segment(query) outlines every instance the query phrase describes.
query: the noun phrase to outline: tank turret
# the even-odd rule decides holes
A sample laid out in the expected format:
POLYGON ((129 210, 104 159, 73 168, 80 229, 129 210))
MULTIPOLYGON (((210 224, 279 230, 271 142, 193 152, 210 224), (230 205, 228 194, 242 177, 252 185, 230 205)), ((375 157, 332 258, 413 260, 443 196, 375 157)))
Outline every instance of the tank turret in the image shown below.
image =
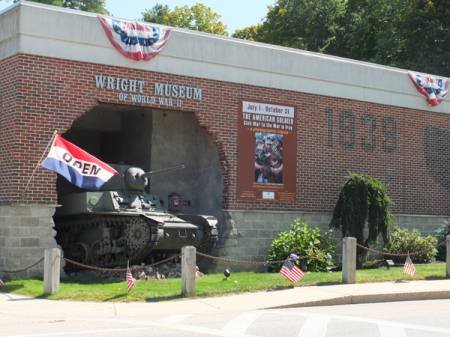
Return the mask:
POLYGON ((149 177, 153 175, 184 167, 184 165, 161 170, 146 172, 140 168, 126 165, 112 165, 120 173, 114 176, 97 191, 90 191, 82 190, 60 196, 59 200, 62 206, 57 209, 55 216, 56 239, 61 246, 66 257, 81 263, 105 267, 123 266, 128 260, 132 263, 139 263, 151 257, 156 258, 161 255, 173 252, 179 252, 182 246, 192 245, 204 251, 211 247, 217 239, 217 219, 212 216, 189 214, 170 213, 163 207, 159 197, 150 193, 149 188, 149 177))

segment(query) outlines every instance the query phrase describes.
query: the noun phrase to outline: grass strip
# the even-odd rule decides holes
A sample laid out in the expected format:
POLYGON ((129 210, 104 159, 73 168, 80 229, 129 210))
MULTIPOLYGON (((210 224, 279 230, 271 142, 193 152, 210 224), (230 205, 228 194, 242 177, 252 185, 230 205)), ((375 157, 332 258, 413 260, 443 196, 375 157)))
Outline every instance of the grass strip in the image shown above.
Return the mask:
MULTIPOLYGON (((114 301, 127 302, 131 301, 152 302, 180 298, 181 280, 178 278, 162 280, 138 280, 136 286, 128 294, 125 281, 79 281, 68 279, 62 279, 58 293, 47 296, 43 294, 43 280, 27 279, 8 280, 4 287, 0 288, 1 292, 17 294, 37 298, 46 298, 55 300, 95 301, 99 302, 114 301)), ((197 280, 197 296, 202 297, 257 291, 285 289, 300 286, 339 284, 342 278, 341 272, 307 272, 304 277, 298 284, 293 285, 278 273, 232 272, 232 276, 227 279, 221 274, 209 274, 197 280)), ((365 269, 357 270, 357 283, 408 280, 445 279, 445 263, 435 263, 433 264, 416 265, 417 272, 415 278, 403 274, 403 266, 398 266, 389 268, 365 269)))

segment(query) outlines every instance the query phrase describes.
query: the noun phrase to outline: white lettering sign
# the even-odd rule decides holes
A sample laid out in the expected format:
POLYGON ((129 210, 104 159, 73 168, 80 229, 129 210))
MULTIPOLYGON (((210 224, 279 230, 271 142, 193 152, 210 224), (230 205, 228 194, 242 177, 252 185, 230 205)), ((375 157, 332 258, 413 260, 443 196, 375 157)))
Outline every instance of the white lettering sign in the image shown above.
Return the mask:
POLYGON ((95 74, 94 77, 96 88, 114 91, 119 91, 117 98, 121 102, 137 104, 155 104, 173 107, 181 107, 184 99, 202 101, 202 89, 199 87, 194 87, 176 84, 160 83, 155 83, 154 86, 153 96, 145 94, 146 81, 137 79, 131 79, 114 76, 108 76, 101 74, 95 74))
POLYGON ((136 92, 143 93, 144 91, 145 81, 141 80, 132 80, 124 78, 109 76, 105 76, 101 74, 97 74, 93 76, 95 77, 96 88, 110 90, 116 90, 124 92, 136 92))
POLYGON ((269 191, 262 191, 262 199, 273 200, 275 200, 275 192, 269 191))
POLYGON ((258 117, 263 119, 267 119, 266 121, 274 122, 276 117, 277 118, 294 118, 294 108, 289 106, 277 105, 262 103, 243 101, 243 112, 246 113, 256 114, 263 115, 269 115, 265 116, 258 117), (273 116, 275 118, 267 117, 269 116, 273 116))
POLYGON ((155 83, 154 94, 158 96, 163 96, 177 98, 183 98, 191 100, 202 100, 202 92, 201 88, 197 87, 193 87, 181 85, 161 83, 155 83))

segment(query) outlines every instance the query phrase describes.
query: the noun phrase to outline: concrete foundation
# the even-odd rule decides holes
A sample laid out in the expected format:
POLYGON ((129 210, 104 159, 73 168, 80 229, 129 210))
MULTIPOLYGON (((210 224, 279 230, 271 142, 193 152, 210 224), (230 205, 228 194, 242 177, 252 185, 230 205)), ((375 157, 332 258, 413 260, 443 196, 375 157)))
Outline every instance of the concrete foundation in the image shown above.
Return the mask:
POLYGON ((47 205, 16 205, 12 206, 0 206, 0 276, 9 278, 32 277, 42 277, 44 265, 44 261, 25 271, 10 273, 5 273, 5 271, 17 271, 33 264, 43 257, 45 249, 53 248, 57 247, 55 239, 54 223, 52 217, 55 211, 55 207, 47 205))
MULTIPOLYGON (((279 211, 257 211, 225 210, 225 231, 220 234, 221 238, 218 248, 215 254, 230 258, 242 260, 265 261, 273 239, 282 231, 288 230, 294 219, 299 218, 313 226, 317 226, 323 230, 327 229, 332 216, 332 212, 311 212, 279 211)), ((394 222, 400 226, 410 229, 416 229, 425 235, 431 233, 448 219, 448 217, 419 215, 394 215, 394 222)), ((265 269, 265 265, 237 265, 232 267, 234 270, 255 269, 265 269)), ((336 232, 336 244, 337 242, 335 261, 341 261, 341 251, 340 244, 341 240, 340 233, 336 232)), ((218 268, 223 268, 222 263, 218 268)))
MULTIPOLYGON (((282 231, 288 230, 294 219, 301 218, 306 222, 325 230, 328 226, 332 214, 328 212, 263 211, 224 210, 224 220, 221 226, 220 239, 217 248, 213 251, 214 255, 240 260, 265 261, 273 239, 282 231)), ((16 205, 12 206, 0 206, 0 277, 4 277, 6 273, 1 271, 13 271, 22 269, 34 263, 44 256, 44 249, 57 247, 52 216, 55 210, 55 206, 41 205, 16 205)), ((420 230, 423 234, 429 234, 447 220, 447 217, 412 215, 395 215, 394 219, 396 223, 403 227, 420 230)), ((13 278, 24 277, 42 277, 44 265, 42 262, 28 270, 17 273, 8 273, 7 277, 13 278)), ((226 265, 217 262, 216 267, 219 271, 225 267, 231 267, 233 271, 242 270, 263 270, 267 267, 261 264, 247 265, 226 265)), ((336 232, 337 252, 335 259, 340 262, 340 245, 341 237, 336 232)))

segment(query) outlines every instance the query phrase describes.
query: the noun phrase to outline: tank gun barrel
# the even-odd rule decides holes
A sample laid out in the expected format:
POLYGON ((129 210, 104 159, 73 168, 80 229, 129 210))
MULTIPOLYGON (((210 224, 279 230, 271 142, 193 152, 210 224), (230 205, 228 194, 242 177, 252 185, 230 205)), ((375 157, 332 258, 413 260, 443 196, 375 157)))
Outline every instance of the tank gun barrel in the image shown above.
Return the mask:
POLYGON ((165 168, 154 170, 147 172, 146 172, 141 176, 149 178, 153 175, 157 174, 164 173, 179 169, 184 169, 186 166, 183 164, 175 166, 166 168, 165 168))

